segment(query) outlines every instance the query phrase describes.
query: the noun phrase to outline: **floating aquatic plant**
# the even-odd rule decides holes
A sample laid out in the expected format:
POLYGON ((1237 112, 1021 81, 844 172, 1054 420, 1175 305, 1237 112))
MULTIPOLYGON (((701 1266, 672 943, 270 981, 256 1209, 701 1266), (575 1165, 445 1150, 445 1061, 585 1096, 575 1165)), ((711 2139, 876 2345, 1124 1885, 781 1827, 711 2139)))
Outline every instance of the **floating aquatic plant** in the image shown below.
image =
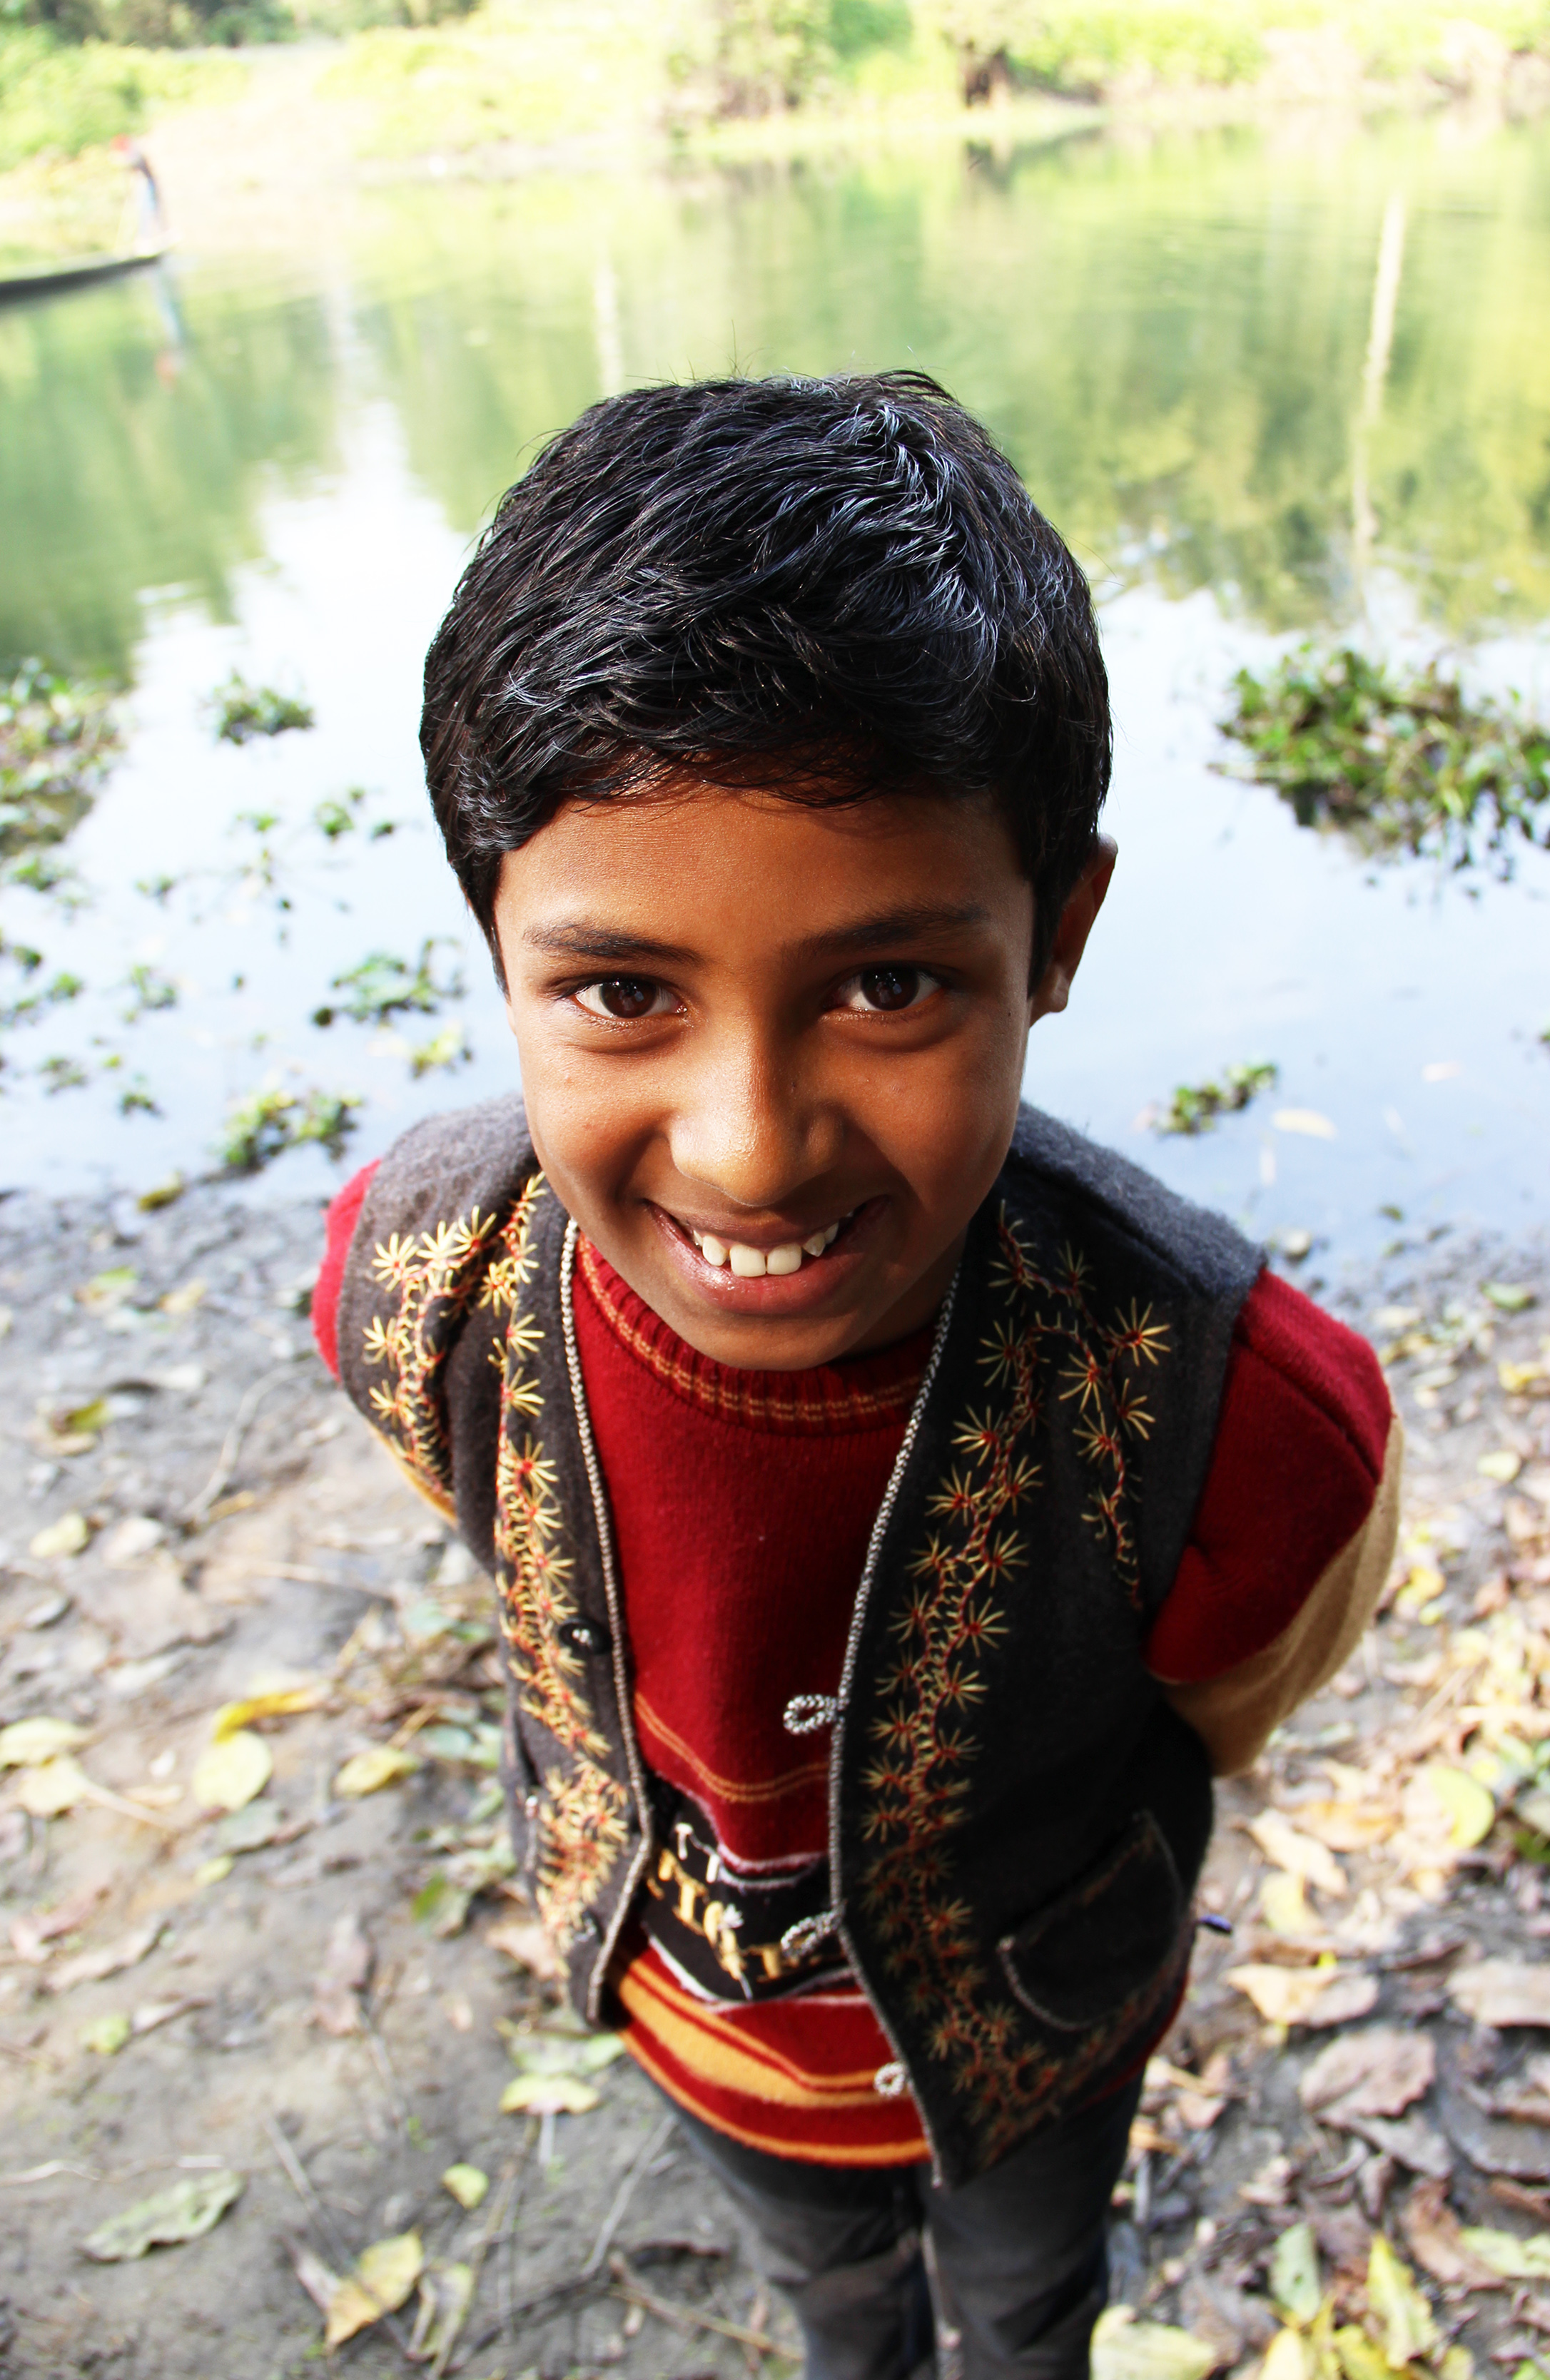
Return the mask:
POLYGON ((437 982, 433 971, 433 953, 442 938, 433 937, 424 941, 414 964, 391 953, 376 952, 331 979, 331 990, 343 995, 338 1002, 323 1005, 311 1015, 313 1024, 326 1028, 341 1015, 360 1023, 384 1023, 397 1013, 436 1014, 443 1002, 462 997, 462 977, 455 971, 445 983, 437 982))
POLYGON ((1236 708, 1221 725, 1250 754, 1241 772, 1275 787, 1303 825, 1342 829, 1373 856, 1432 856, 1462 868, 1490 856, 1501 875, 1510 874, 1516 841, 1550 845, 1550 729, 1525 716, 1518 702, 1467 701, 1457 681, 1434 661, 1422 669, 1397 674, 1349 647, 1322 657, 1305 645, 1262 680, 1246 669, 1236 676, 1236 708))
POLYGON ((1242 1111, 1262 1091, 1272 1087, 1279 1077, 1276 1064, 1260 1062, 1225 1067, 1219 1076, 1196 1085, 1178 1085, 1166 1104, 1151 1107, 1145 1111, 1143 1121, 1158 1134, 1195 1136, 1212 1128, 1219 1115, 1242 1111))
POLYGON ((268 686, 252 686, 236 671, 211 697, 217 738, 239 746, 262 736, 270 739, 287 731, 311 729, 315 715, 310 704, 268 686))
POLYGON ((21 874, 36 849, 61 842, 86 813, 120 743, 112 687, 70 679, 36 659, 28 659, 0 684, 0 859, 13 864, 4 871, 10 880, 34 881, 35 889, 48 889, 43 880, 21 874))
POLYGON ((356 1123, 354 1111, 363 1103, 358 1095, 328 1093, 312 1087, 301 1095, 271 1082, 236 1102, 230 1109, 218 1153, 228 1172, 256 1172, 293 1147, 316 1142, 337 1159, 356 1123))

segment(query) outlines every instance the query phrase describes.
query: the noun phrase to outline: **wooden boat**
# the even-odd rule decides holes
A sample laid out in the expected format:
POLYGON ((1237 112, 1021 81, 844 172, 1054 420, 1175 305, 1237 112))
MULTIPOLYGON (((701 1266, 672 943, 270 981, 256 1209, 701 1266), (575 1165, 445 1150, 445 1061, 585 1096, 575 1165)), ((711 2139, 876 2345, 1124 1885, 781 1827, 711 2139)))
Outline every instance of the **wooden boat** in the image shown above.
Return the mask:
POLYGON ((160 262, 169 251, 166 245, 147 249, 77 259, 55 264, 40 265, 19 273, 0 277, 0 305, 58 294, 123 275, 160 262))

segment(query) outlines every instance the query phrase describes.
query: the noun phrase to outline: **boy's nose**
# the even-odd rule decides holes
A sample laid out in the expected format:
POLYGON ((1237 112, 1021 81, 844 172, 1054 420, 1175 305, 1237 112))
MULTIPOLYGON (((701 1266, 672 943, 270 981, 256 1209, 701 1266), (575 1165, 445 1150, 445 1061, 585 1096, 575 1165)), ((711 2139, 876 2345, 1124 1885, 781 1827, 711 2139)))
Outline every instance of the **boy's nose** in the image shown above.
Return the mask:
POLYGON ((778 1208, 803 1186, 836 1165, 844 1141, 844 1122, 835 1104, 808 1081, 792 1053, 743 1048, 721 1052, 719 1059, 699 1069, 690 1092, 677 1106, 670 1133, 671 1153, 678 1173, 749 1211, 778 1208))

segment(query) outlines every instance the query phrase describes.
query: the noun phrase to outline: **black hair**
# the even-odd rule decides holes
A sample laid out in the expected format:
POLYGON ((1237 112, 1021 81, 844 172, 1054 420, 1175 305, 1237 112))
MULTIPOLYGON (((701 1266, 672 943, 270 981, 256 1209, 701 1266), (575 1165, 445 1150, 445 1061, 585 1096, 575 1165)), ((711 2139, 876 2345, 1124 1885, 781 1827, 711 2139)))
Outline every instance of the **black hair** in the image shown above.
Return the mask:
POLYGON ((452 867, 501 969, 493 922, 502 855, 528 842, 567 802, 641 794, 674 771, 825 805, 904 790, 995 799, 1036 893, 1032 980, 1043 973, 1061 907, 1089 857, 1111 766, 1107 686, 1089 590, 1079 566, 985 431, 927 376, 895 374, 715 381, 648 388, 599 402, 552 440, 502 501, 465 572, 427 657, 421 738, 432 799, 452 867))

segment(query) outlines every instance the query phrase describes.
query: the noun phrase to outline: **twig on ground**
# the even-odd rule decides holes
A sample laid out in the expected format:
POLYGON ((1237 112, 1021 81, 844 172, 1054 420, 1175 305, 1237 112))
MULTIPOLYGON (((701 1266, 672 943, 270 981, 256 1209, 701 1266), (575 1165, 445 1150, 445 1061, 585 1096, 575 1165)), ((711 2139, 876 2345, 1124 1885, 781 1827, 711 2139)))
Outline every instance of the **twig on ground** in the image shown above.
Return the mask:
POLYGON ((489 2250, 502 2233, 506 2218, 508 2203, 513 2194, 522 2162, 521 2156, 510 2158, 501 2171, 494 2200, 484 2227, 470 2251, 469 2260, 471 2277, 464 2313, 451 2325, 433 2366, 431 2380, 444 2380, 460 2330, 476 2300, 482 2267, 489 2250))
POLYGON ((665 2143, 676 2123, 676 2117, 667 2115, 654 2127, 617 2189, 592 2249, 581 2269, 581 2277, 589 2279, 601 2270, 639 2182, 652 2160, 665 2143))
POLYGON ((266 2111, 260 2119, 282 2166, 335 2262, 350 2277, 371 2302, 380 2308, 380 2320, 408 2362, 415 2362, 407 2334, 360 2272, 356 2258, 336 2232, 322 2202, 285 2135, 266 2111))
POLYGON ((206 1485, 186 1508, 183 1521, 188 1527, 200 1527, 233 1475, 244 1437, 263 1398, 273 1387, 297 1377, 293 1362, 262 1374, 245 1392, 225 1439, 217 1463, 206 1485))
POLYGON ((12 2175, 0 2175, 0 2187, 14 2187, 67 2175, 95 2182, 103 2178, 95 2171, 59 2160, 52 2160, 39 2166, 12 2175))
POLYGON ((639 2287, 625 2258, 616 2254, 610 2259, 614 2294, 673 2327, 689 2332, 706 2330, 758 2350, 763 2354, 777 2354, 781 2351, 768 2335, 713 2315, 700 2313, 661 2299, 639 2287))

